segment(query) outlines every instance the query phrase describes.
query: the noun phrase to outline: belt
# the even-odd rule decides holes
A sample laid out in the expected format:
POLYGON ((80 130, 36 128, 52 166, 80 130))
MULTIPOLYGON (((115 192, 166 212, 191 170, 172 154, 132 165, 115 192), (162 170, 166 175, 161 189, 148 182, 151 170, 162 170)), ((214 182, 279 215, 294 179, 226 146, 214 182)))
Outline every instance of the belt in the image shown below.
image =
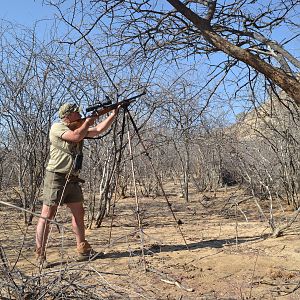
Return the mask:
POLYGON ((85 180, 78 177, 79 176, 73 175, 68 176, 68 174, 65 176, 66 180, 67 178, 69 182, 74 183, 85 183, 85 180))
POLYGON ((73 174, 69 175, 64 173, 55 172, 55 174, 68 180, 68 182, 75 183, 85 183, 85 180, 80 178, 76 175, 71 175, 73 174))

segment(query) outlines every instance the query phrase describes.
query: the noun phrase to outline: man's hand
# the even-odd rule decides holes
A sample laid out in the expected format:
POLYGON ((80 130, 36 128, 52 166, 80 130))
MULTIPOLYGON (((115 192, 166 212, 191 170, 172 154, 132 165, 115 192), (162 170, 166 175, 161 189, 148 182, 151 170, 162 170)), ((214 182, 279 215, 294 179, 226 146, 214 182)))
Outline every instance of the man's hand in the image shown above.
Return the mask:
POLYGON ((112 114, 115 116, 118 114, 119 110, 122 105, 121 104, 117 106, 117 108, 112 111, 112 114))
POLYGON ((98 116, 96 115, 94 116, 90 116, 86 118, 86 122, 88 125, 89 126, 93 126, 95 123, 96 119, 98 119, 98 116))

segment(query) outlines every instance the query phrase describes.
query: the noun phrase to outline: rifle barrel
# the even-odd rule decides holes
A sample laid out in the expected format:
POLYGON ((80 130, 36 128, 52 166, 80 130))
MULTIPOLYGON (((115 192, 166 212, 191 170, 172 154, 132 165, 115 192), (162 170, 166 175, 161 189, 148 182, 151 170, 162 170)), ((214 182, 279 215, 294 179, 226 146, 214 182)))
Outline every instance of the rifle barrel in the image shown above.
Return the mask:
POLYGON ((107 102, 94 105, 87 108, 86 107, 86 112, 89 112, 96 111, 102 108, 110 108, 111 106, 112 110, 115 106, 116 108, 118 104, 123 105, 124 105, 128 104, 132 102, 137 98, 141 96, 146 94, 145 90, 144 92, 142 92, 142 93, 124 100, 119 102, 113 103, 111 101, 107 101, 107 102))

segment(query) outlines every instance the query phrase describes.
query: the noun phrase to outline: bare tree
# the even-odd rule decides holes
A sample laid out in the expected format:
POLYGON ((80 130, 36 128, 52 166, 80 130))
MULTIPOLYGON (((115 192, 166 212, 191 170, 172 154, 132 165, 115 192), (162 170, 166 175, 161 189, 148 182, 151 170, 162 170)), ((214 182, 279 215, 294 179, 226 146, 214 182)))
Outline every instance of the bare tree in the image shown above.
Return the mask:
POLYGON ((177 0, 167 0, 174 8, 188 19, 200 32, 205 41, 216 50, 222 51, 237 60, 245 63, 264 75, 271 81, 283 89, 299 106, 300 102, 300 83, 293 74, 289 63, 295 68, 300 68, 300 61, 294 57, 278 43, 269 39, 261 33, 267 29, 271 32, 279 24, 287 22, 287 15, 295 13, 299 4, 297 1, 290 1, 289 3, 281 1, 268 1, 268 3, 261 4, 256 1, 235 1, 233 4, 217 6, 218 1, 199 1, 198 5, 204 6, 206 12, 201 15, 196 13, 185 4, 177 0), (264 60, 272 58, 279 64, 279 68, 264 60))
POLYGON ((169 0, 162 2, 145 0, 137 1, 104 1, 99 0, 77 3, 69 2, 69 8, 64 4, 64 11, 59 1, 49 1, 50 5, 55 5, 59 11, 61 19, 73 29, 68 39, 74 44, 83 39, 91 39, 96 40, 99 34, 104 35, 106 42, 96 47, 98 51, 107 47, 111 47, 126 57, 127 61, 132 60, 142 62, 146 60, 154 63, 159 57, 169 62, 182 63, 184 58, 194 62, 200 55, 204 55, 210 59, 211 79, 216 78, 221 74, 229 74, 245 70, 239 77, 240 82, 235 84, 239 90, 260 74, 264 76, 268 84, 273 84, 278 86, 283 90, 298 104, 300 103, 300 85, 295 75, 299 71, 300 63, 293 53, 288 52, 285 47, 290 43, 298 39, 297 11, 299 7, 299 1, 262 1, 242 0, 229 3, 218 1, 189 1, 169 0), (289 35, 278 41, 274 41, 275 31, 288 31, 289 35), (245 66, 249 66, 251 70, 248 75, 245 66), (216 57, 217 53, 226 55, 216 57))
MULTIPOLYGON (((5 157, 6 167, 7 186, 14 188, 24 208, 34 210, 38 198, 43 177, 45 164, 47 159, 47 152, 43 149, 47 149, 48 141, 47 134, 51 120, 56 109, 53 99, 55 88, 54 90, 50 79, 48 84, 49 61, 43 59, 47 57, 47 53, 43 53, 43 47, 37 42, 34 31, 30 32, 27 30, 19 28, 19 32, 9 24, 6 30, 2 32, 2 36, 1 40, 2 46, 1 55, 6 58, 1 62, 0 69, 2 81, 1 84, 1 109, 0 113, 1 117, 1 132, 4 133, 2 142, 5 146, 6 150, 10 155, 5 157), (18 37, 18 34, 23 35, 21 41, 18 37)), ((24 212, 24 222, 31 223, 32 215, 27 216, 26 212, 24 212)))

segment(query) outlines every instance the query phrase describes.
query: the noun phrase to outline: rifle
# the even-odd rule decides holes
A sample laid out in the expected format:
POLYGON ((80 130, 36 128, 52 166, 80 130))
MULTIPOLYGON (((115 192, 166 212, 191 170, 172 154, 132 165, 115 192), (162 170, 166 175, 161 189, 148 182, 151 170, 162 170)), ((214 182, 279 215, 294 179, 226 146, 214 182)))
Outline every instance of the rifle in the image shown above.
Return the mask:
POLYGON ((119 106, 122 108, 126 108, 132 103, 139 97, 146 94, 145 90, 144 92, 142 92, 142 93, 124 100, 119 102, 113 103, 110 100, 104 103, 99 103, 92 106, 87 107, 86 109, 86 113, 91 113, 90 115, 84 118, 81 118, 72 122, 72 123, 68 124, 68 127, 72 130, 74 130, 80 127, 86 119, 88 117, 96 116, 100 116, 110 112, 111 111, 115 109, 119 106))

